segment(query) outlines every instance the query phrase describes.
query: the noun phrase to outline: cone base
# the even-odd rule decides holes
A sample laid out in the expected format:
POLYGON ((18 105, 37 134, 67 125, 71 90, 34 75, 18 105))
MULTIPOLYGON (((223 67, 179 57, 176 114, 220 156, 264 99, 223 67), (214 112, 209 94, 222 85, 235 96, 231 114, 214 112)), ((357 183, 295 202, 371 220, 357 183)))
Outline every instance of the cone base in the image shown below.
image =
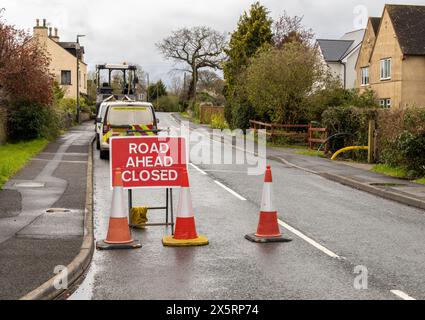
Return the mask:
POLYGON ((129 243, 123 244, 111 244, 107 243, 104 241, 100 241, 96 243, 96 248, 99 250, 121 250, 134 249, 138 249, 142 247, 141 242, 136 240, 129 243))
POLYGON ((205 246, 209 244, 209 240, 204 236, 201 235, 197 237, 199 238, 188 240, 177 240, 172 236, 167 236, 162 239, 163 245, 167 247, 179 247, 200 246, 205 246))
POLYGON ((255 234, 250 234, 245 236, 245 239, 255 243, 287 243, 292 241, 292 239, 286 238, 282 236, 276 237, 259 237, 255 234))

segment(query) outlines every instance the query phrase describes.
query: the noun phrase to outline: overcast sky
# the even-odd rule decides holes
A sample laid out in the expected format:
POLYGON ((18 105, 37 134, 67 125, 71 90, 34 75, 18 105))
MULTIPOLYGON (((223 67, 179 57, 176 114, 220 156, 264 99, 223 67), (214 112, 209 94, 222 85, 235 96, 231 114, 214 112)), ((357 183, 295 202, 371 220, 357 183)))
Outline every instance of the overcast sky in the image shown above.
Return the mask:
MULTIPOLYGON (((50 27, 57 27, 62 41, 75 41, 76 34, 84 34, 88 36, 80 41, 86 48, 86 61, 92 70, 97 63, 120 63, 124 61, 140 64, 151 75, 151 79, 156 80, 162 77, 168 84, 170 76, 169 71, 173 68, 173 64, 164 60, 157 51, 155 44, 163 38, 169 35, 171 31, 183 27, 206 25, 220 31, 229 33, 233 31, 242 12, 250 7, 254 0, 77 0, 1 0, 0 7, 6 7, 3 19, 19 28, 29 30, 34 26, 36 18, 47 18, 50 27)), ((303 15, 305 25, 313 29, 318 38, 337 38, 346 32, 351 31, 361 22, 360 13, 355 13, 355 8, 362 4, 370 16, 380 16, 385 3, 414 4, 425 4, 425 0, 414 1, 410 0, 387 1, 383 0, 371 0, 365 1, 349 0, 263 0, 259 1, 269 9, 271 17, 275 19, 285 10, 291 15, 303 15)))

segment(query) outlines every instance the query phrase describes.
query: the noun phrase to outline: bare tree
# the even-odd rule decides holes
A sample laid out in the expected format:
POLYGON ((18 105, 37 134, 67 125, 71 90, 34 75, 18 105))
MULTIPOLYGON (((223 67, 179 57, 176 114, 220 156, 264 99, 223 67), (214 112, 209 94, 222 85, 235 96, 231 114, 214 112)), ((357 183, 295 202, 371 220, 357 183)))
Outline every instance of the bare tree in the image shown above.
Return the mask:
POLYGON ((212 92, 215 94, 222 94, 223 92, 224 84, 224 80, 219 77, 215 72, 208 70, 203 70, 198 73, 199 78, 198 83, 198 90, 203 91, 212 92))
POLYGON ((224 49, 226 38, 225 34, 220 33, 210 28, 203 26, 190 28, 185 28, 172 32, 172 34, 161 42, 156 45, 165 58, 173 60, 178 63, 182 63, 186 64, 188 68, 183 69, 191 74, 191 80, 188 92, 188 99, 196 98, 196 89, 199 77, 198 76, 199 70, 204 68, 221 69, 225 57, 223 49, 224 49))
POLYGON ((286 11, 284 11, 283 15, 278 18, 274 25, 274 35, 273 39, 274 43, 277 48, 281 48, 287 43, 294 42, 298 42, 305 45, 310 46, 311 42, 314 37, 314 33, 312 29, 305 28, 302 22, 304 17, 296 16, 292 17, 288 15, 286 11))

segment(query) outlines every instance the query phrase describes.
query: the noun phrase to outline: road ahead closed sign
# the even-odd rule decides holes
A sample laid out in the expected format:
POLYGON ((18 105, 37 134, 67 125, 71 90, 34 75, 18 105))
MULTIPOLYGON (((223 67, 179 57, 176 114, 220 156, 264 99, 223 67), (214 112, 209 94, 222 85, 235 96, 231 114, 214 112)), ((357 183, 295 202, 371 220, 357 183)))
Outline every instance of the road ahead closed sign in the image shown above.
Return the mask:
POLYGON ((128 189, 133 188, 176 187, 181 186, 182 177, 181 176, 182 169, 187 166, 186 157, 186 143, 184 138, 180 137, 117 137, 111 139, 111 177, 113 176, 112 171, 116 168, 122 169, 122 176, 124 187, 128 189))

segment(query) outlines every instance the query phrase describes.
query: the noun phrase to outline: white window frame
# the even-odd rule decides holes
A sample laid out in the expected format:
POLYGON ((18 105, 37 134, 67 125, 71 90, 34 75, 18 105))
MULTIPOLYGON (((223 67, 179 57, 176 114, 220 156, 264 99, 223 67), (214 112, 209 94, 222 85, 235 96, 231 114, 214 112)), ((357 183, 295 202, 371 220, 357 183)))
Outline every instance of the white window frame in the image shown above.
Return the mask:
POLYGON ((392 63, 391 58, 388 58, 380 60, 380 79, 383 80, 389 80, 391 79, 392 63))
POLYGON ((369 67, 362 67, 361 70, 361 84, 362 86, 366 86, 369 85, 370 82, 369 67))
POLYGON ((380 106, 381 108, 386 109, 390 109, 392 105, 392 100, 389 98, 384 98, 386 99, 381 99, 379 100, 380 106))

